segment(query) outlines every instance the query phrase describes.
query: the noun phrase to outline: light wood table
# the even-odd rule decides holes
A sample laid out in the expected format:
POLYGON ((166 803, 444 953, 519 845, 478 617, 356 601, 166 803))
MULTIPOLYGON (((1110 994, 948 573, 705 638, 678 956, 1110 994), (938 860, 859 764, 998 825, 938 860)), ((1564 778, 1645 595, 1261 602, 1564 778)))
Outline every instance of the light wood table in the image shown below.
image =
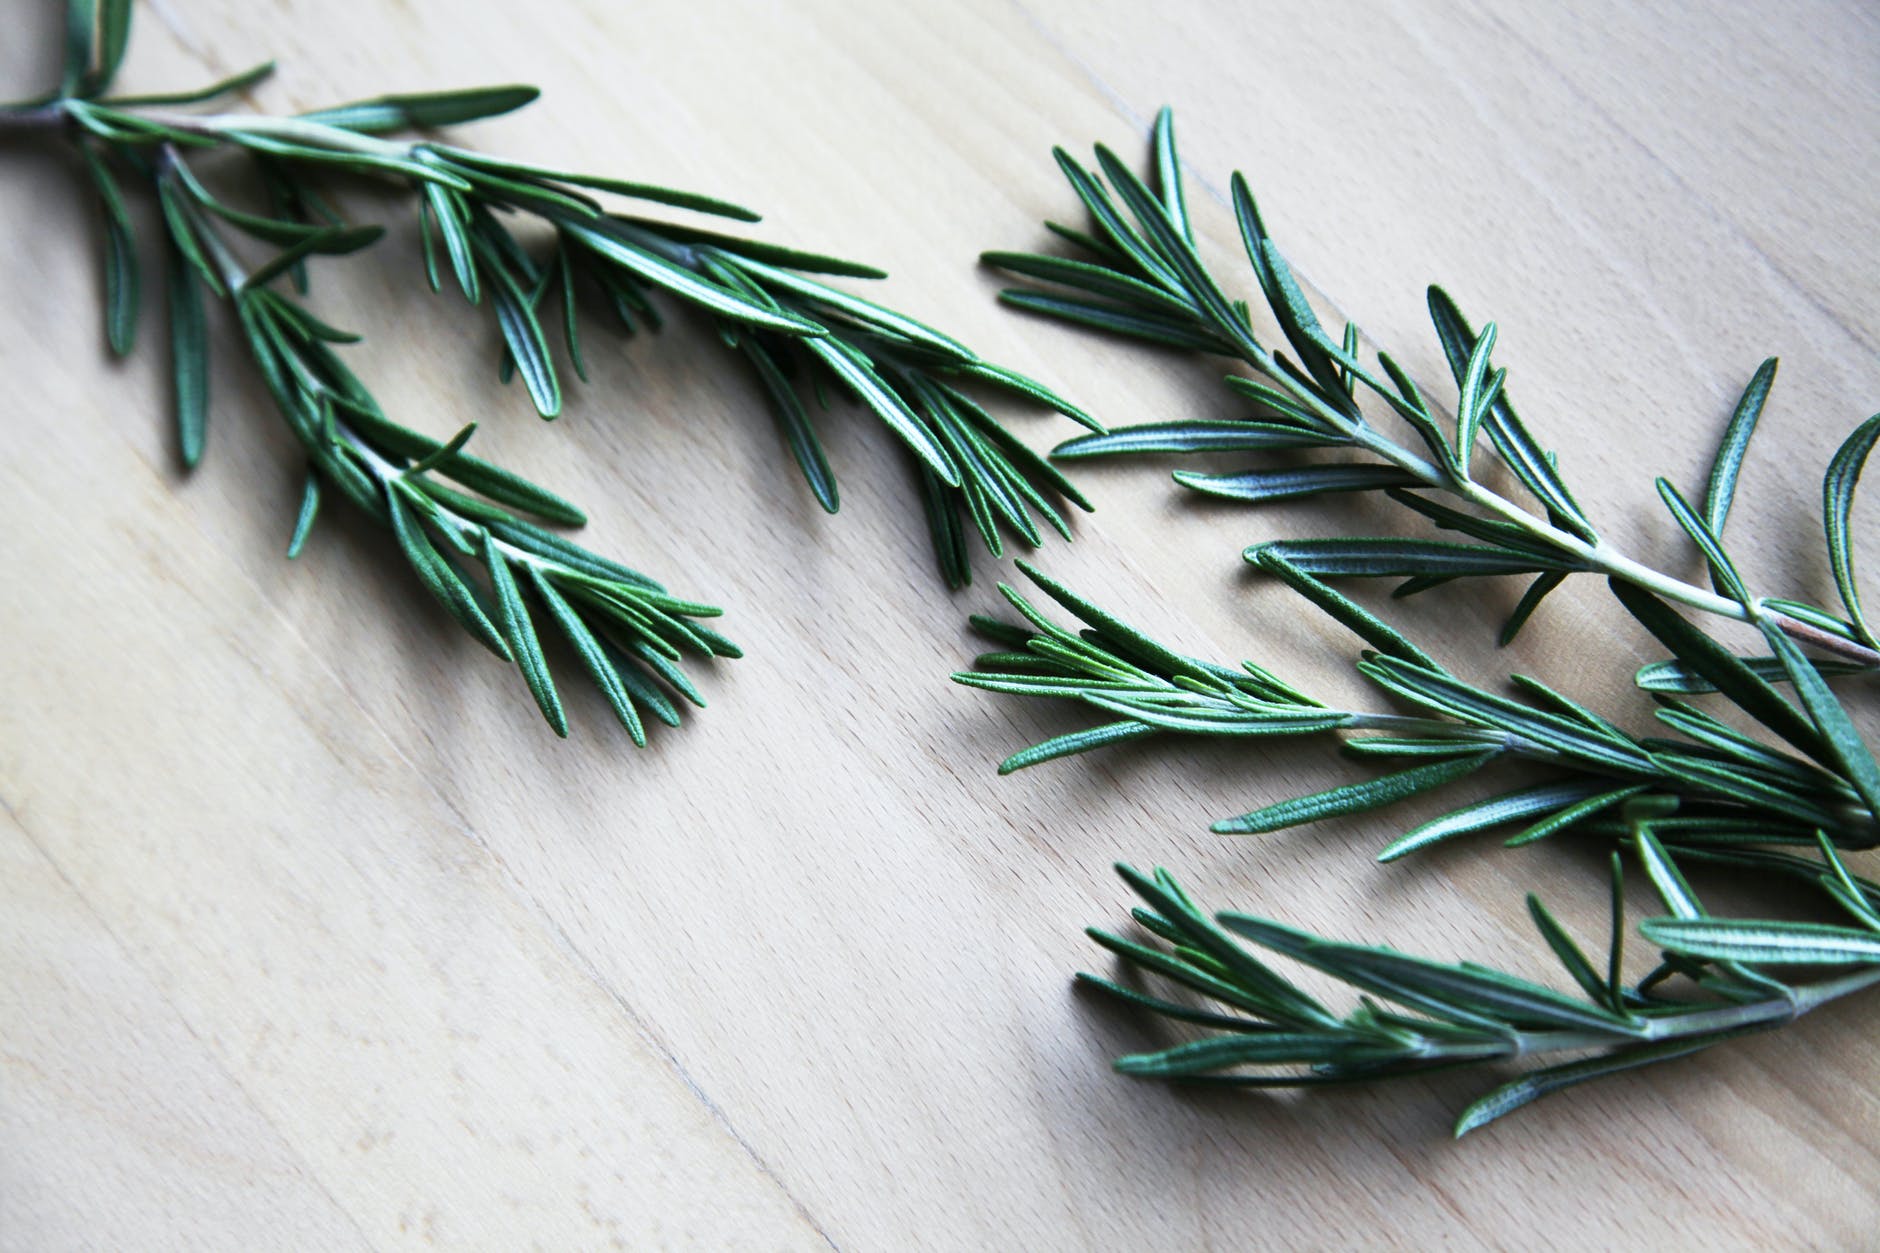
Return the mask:
MULTIPOLYGON (((1207 820, 1351 773, 1319 755, 1166 744, 996 779, 1000 756, 1069 722, 949 685, 1001 569, 954 596, 938 586, 900 457, 866 415, 842 409, 825 424, 844 490, 841 516, 823 517, 787 463, 757 393, 686 320, 662 337, 588 349, 596 377, 551 429, 495 383, 485 315, 423 291, 404 208, 378 263, 324 265, 316 306, 371 336, 351 357, 396 415, 436 433, 478 419, 485 450, 589 506, 591 543, 722 602, 749 657, 708 675, 709 710, 639 753, 571 680, 572 741, 548 734, 516 679, 449 624, 370 527, 333 514, 297 564, 281 560, 302 469, 248 372, 225 352, 204 466, 181 475, 167 428, 158 285, 136 359, 113 366, 100 345, 94 210, 69 163, 13 143, 0 150, 0 345, 7 409, 0 440, 0 1247, 643 1247, 1850 1246, 1872 1241, 1880 1170, 1875 1005, 1838 1006, 1792 1030, 1551 1101, 1457 1144, 1446 1128, 1482 1075, 1300 1098, 1184 1094, 1110 1075, 1107 1059, 1160 1038, 1149 1024, 1071 992, 1073 970, 1108 967, 1079 928, 1127 921, 1113 859, 1175 867, 1205 899, 1345 936, 1549 969, 1520 900, 1536 887, 1589 939, 1604 929, 1601 892, 1580 856, 1468 846, 1388 869, 1369 860, 1404 814, 1251 840, 1208 836, 1207 820)), ((1044 243, 1039 219, 1074 215, 1047 148, 1101 140, 1133 156, 1156 105, 1177 106, 1205 253, 1235 266, 1226 176, 1242 167, 1313 290, 1431 381, 1443 370, 1421 309, 1432 278, 1501 329, 1512 390, 1610 533, 1652 559, 1696 573, 1650 489, 1654 472, 1695 486, 1736 392, 1767 353, 1785 365, 1732 525, 1757 586, 1832 596, 1813 518, 1827 452, 1880 398, 1880 23, 1866 4, 1199 3, 453 3, 338 5, 142 2, 127 84, 185 86, 276 55, 284 69, 255 102, 288 111, 381 91, 511 80, 546 84, 540 104, 465 134, 493 151, 719 192, 768 210, 765 235, 882 262, 886 298, 1122 423, 1232 410, 1209 364, 1072 334, 1000 311, 975 253, 1044 243)), ((1253 539, 1355 525, 1347 514, 1198 508, 1153 468, 1115 465, 1080 475, 1100 508, 1045 567, 1199 654, 1258 657, 1333 695, 1351 691, 1347 637, 1238 564, 1253 539)), ((1643 722, 1625 675, 1652 651, 1589 580, 1552 601, 1516 649, 1481 652, 1515 588, 1434 593, 1399 616, 1479 677, 1530 669, 1643 722)), ((24 95, 55 73, 58 7, 44 0, 9 12, 0 95, 24 95)), ((1072 427, 1013 405, 1001 411, 1041 449, 1072 427)))

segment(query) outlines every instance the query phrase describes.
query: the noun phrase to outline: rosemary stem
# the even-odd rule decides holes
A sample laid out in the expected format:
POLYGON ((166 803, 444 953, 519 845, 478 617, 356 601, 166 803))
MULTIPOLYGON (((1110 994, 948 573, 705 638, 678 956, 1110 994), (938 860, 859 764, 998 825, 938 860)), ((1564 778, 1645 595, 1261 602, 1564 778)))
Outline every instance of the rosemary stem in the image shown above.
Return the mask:
POLYGON ((1868 666, 1880 666, 1880 652, 1862 643, 1833 634, 1766 607, 1760 597, 1744 603, 1668 575, 1614 550, 1602 541, 1589 543, 1544 521, 1491 490, 1471 481, 1453 490, 1465 500, 1510 521, 1549 546, 1574 555, 1599 572, 1645 588, 1666 599, 1704 613, 1744 623, 1765 620, 1790 637, 1841 658, 1868 666))
POLYGON ((193 115, 151 111, 143 115, 151 120, 177 129, 239 143, 243 134, 273 139, 286 140, 329 150, 379 158, 410 159, 413 145, 383 139, 342 128, 291 117, 278 117, 256 114, 219 114, 193 115))
MULTIPOLYGON (((195 114, 164 109, 146 108, 133 111, 137 117, 178 132, 240 145, 243 135, 294 142, 335 152, 379 158, 411 159, 413 146, 305 119, 254 114, 195 114)), ((71 118, 71 106, 92 107, 89 102, 60 98, 0 110, 0 130, 41 130, 62 127, 71 118)), ((119 110, 129 117, 133 110, 119 110)), ((100 102, 105 109, 116 107, 100 102)))
POLYGON ((1788 1022, 1822 1005, 1880 983, 1880 966, 1865 966, 1843 976, 1788 990, 1783 994, 1748 1003, 1645 1019, 1647 1038, 1654 1042, 1683 1039, 1751 1026, 1788 1022))
POLYGON ((0 109, 0 131, 34 131, 60 128, 65 122, 65 113, 58 100, 49 103, 23 107, 0 109))
POLYGON ((1756 1027, 1785 1024, 1822 1005, 1880 983, 1880 966, 1865 966, 1847 975, 1797 988, 1750 1003, 1638 1018, 1636 1032, 1610 1035, 1592 1031, 1523 1031, 1503 1041, 1439 1045, 1431 1055, 1445 1060, 1511 1058, 1590 1049, 1663 1044, 1756 1027))

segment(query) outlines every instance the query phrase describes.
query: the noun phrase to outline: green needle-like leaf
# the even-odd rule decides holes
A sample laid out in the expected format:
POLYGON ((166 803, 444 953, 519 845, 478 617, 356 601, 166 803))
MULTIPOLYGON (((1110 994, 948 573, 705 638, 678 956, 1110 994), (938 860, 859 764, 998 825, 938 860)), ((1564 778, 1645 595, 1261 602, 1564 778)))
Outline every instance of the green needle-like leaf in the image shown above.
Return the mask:
POLYGON ((497 540, 486 531, 482 535, 484 561, 489 572, 501 628, 529 688, 545 718, 558 736, 566 737, 569 731, 566 716, 531 618, 513 574, 497 540))
POLYGON ((1583 1083, 1656 1063, 1688 1056, 1744 1033, 1720 1032, 1542 1069, 1523 1076, 1500 1087, 1471 1104, 1458 1119, 1453 1129, 1457 1139, 1546 1095, 1583 1083))
POLYGON ((1518 847, 1532 843, 1573 827, 1648 790, 1648 785, 1640 784, 1600 792, 1577 800, 1559 809, 1505 841, 1507 847, 1518 847))
POLYGON ((637 276, 721 315, 786 334, 817 336, 826 333, 820 324, 789 313, 773 312, 718 285, 704 281, 691 272, 661 258, 602 226, 563 220, 560 229, 593 252, 637 276))
POLYGON ((1216 821, 1210 829, 1218 834, 1256 834, 1393 805, 1411 797, 1444 786, 1485 766, 1497 755, 1491 751, 1409 768, 1355 784, 1350 784, 1267 806, 1236 818, 1216 821))
POLYGON ((1692 508, 1673 484, 1661 477, 1655 481, 1659 493, 1673 517, 1698 546, 1709 564, 1713 585, 1722 593, 1741 603, 1748 604, 1749 594, 1733 563, 1723 550, 1721 540, 1707 521, 1692 508))
POLYGON ((186 105, 203 103, 225 96, 243 92, 259 84, 271 76, 276 67, 274 61, 267 61, 202 88, 181 92, 111 97, 108 102, 113 108, 124 109, 138 107, 186 105))
POLYGON ((96 30, 96 0, 68 0, 65 39, 65 55, 60 94, 67 97, 79 94, 86 81, 93 61, 96 30))
POLYGON ((243 290, 258 290, 280 275, 289 271, 304 258, 311 255, 345 255, 370 246, 383 236, 383 228, 371 226, 356 228, 332 227, 309 235, 279 252, 266 263, 248 274, 243 290))
POLYGON ((1062 461, 1121 455, 1258 451, 1333 445, 1342 441, 1286 425, 1229 420, 1198 420, 1147 424, 1117 428, 1106 433, 1077 436, 1057 446, 1051 454, 1062 461))
POLYGON ((180 455, 185 466, 193 468, 200 460, 206 439, 209 387, 209 352, 202 290, 197 274, 173 242, 167 249, 167 295, 174 409, 180 455))
POLYGON ((107 340, 113 352, 121 356, 129 354, 133 349, 140 298, 139 267, 133 227, 115 178, 104 161, 90 144, 79 144, 99 196, 104 215, 106 311, 107 340))
POLYGON ((460 148, 435 146, 434 150, 455 162, 480 170, 501 174, 518 175, 552 184, 560 183, 614 193, 623 196, 694 210, 747 222, 760 221, 760 214, 719 198, 641 182, 562 171, 538 165, 495 157, 460 148))
POLYGON ((1879 645, 1864 616, 1853 564, 1853 545, 1850 526, 1854 496, 1867 457, 1880 437, 1880 413, 1860 424, 1841 446, 1831 460, 1823 484, 1823 516, 1828 550, 1835 581, 1844 605, 1861 639, 1870 645, 1879 645))
POLYGON ((1181 318, 1137 310, 1103 301, 1075 299, 1024 289, 1009 289, 1000 293, 1000 300, 1009 306, 1095 329, 1173 348, 1203 352, 1223 352, 1222 344, 1206 332, 1195 329, 1181 318))
POLYGON ((1485 395, 1490 357, 1496 337, 1496 325, 1491 322, 1484 326, 1473 346, 1460 383, 1460 395, 1457 407, 1459 424, 1455 444, 1458 462, 1464 477, 1468 474, 1475 439, 1492 398, 1485 395))
POLYGON ((1589 792, 1600 796, 1598 780, 1573 780, 1568 782, 1541 784, 1488 798, 1419 825, 1394 841, 1378 854, 1379 862, 1393 861, 1456 836, 1532 820, 1541 815, 1559 817, 1590 798, 1589 792))
POLYGON ((1778 362, 1773 356, 1762 363, 1741 395, 1714 458, 1707 488, 1704 517, 1710 531, 1721 536, 1733 503, 1740 467, 1761 415, 1776 374, 1778 362))
POLYGON ((379 133, 412 128, 431 128, 461 124, 504 114, 525 107, 540 96, 539 88, 523 85, 507 85, 418 94, 394 94, 302 114, 302 120, 364 133, 379 133))
POLYGON ((1289 561, 1272 545, 1247 550, 1246 557, 1249 562, 1278 578, 1382 653, 1440 672, 1443 668, 1404 635, 1379 618, 1289 561))
POLYGON ((840 344, 820 337, 804 340, 804 348, 817 357, 899 436, 932 473, 948 486, 959 487, 962 473, 950 455, 936 440, 921 419, 894 390, 883 381, 866 360, 858 360, 857 355, 840 344))
POLYGON ((772 402, 772 410, 793 456, 808 481, 815 496, 826 512, 833 514, 840 508, 837 485, 808 414, 796 390, 784 376, 776 361, 762 345, 753 339, 741 343, 740 348, 751 362, 772 402))
POLYGON ((1755 963, 1846 965, 1880 963, 1880 936, 1871 931, 1800 922, 1781 922, 1738 919, 1647 919, 1640 928, 1644 937, 1672 952, 1701 959, 1755 963))
POLYGON ((85 82, 86 90, 93 95, 107 91, 114 80, 127 50, 132 20, 132 0, 102 0, 98 12, 98 34, 96 46, 96 66, 85 82))
POLYGON ((1408 577, 1513 574, 1569 569, 1552 556, 1492 546, 1378 537, 1374 538, 1278 541, 1248 551, 1271 551, 1306 573, 1331 577, 1408 577))
POLYGON ((532 586, 574 649, 593 680, 636 745, 645 745, 645 734, 643 724, 613 662, 607 655, 601 643, 573 605, 546 579, 530 566, 532 586))
POLYGON ((317 517, 322 498, 318 475, 310 473, 307 478, 292 534, 286 552, 288 559, 297 559, 303 550, 317 517))
POLYGON ((964 365, 977 361, 976 354, 958 341, 896 311, 778 267, 714 251, 715 256, 734 265, 737 269, 772 291, 780 289, 809 301, 937 352, 964 365))
POLYGON ((486 615, 470 587, 452 565, 435 547, 403 498, 402 489, 394 487, 385 494, 390 518, 399 543, 412 567, 428 591, 480 642, 505 661, 512 659, 507 645, 486 615))
POLYGON ((1340 465, 1309 466, 1283 470, 1251 471, 1232 474, 1206 474, 1178 470, 1173 473, 1174 481, 1205 495, 1261 503, 1291 500, 1333 492, 1376 491, 1391 487, 1415 486, 1418 481, 1406 472, 1390 466, 1340 465))
POLYGON ((1106 747, 1154 733, 1155 727, 1132 721, 1119 721, 1086 730, 1057 736, 1009 756, 998 767, 999 774, 1004 775, 1041 763, 1106 747))
POLYGON ((1567 572, 1553 571, 1538 575, 1529 585, 1506 621, 1497 642, 1504 647, 1512 643, 1544 599, 1566 581, 1567 572))
POLYGON ((1107 267, 1069 258, 1039 254, 992 251, 980 255, 982 263, 1015 274, 1057 284, 1123 303, 1138 303, 1160 308, 1167 314, 1179 317, 1191 314, 1194 306, 1162 288, 1107 267))
POLYGON ((504 340, 517 365, 537 411, 544 418, 555 418, 561 411, 562 395, 545 334, 536 316, 531 299, 519 288, 511 275, 499 265, 486 265, 485 269, 491 277, 490 287, 493 305, 504 340))
POLYGON ((1529 893, 1526 899, 1529 912, 1538 929, 1569 974, 1591 1000, 1597 1003, 1603 1000, 1606 988, 1603 981, 1581 949, 1535 894, 1529 893))
POLYGON ((588 382, 588 375, 580 345, 579 319, 573 271, 569 258, 569 249, 559 243, 556 250, 556 268, 562 295, 563 333, 570 360, 580 381, 588 382))
POLYGON ((1799 698, 1827 746, 1831 761, 1857 792, 1870 815, 1880 820, 1880 767, 1853 722, 1820 674, 1794 643, 1764 620, 1758 626, 1789 676, 1799 698))

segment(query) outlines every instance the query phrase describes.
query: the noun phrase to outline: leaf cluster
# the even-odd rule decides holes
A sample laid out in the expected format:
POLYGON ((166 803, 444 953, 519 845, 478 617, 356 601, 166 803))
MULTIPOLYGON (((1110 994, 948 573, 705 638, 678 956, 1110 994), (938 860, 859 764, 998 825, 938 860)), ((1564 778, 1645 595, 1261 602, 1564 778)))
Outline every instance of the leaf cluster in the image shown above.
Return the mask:
POLYGON ((334 490, 388 527, 402 556, 422 585, 471 636, 504 661, 516 663, 545 720, 564 737, 569 723, 539 635, 542 618, 553 624, 635 743, 644 745, 646 716, 675 727, 681 720, 677 698, 702 707, 704 700, 678 663, 687 658, 738 657, 738 647, 702 622, 720 610, 672 595, 659 582, 563 539, 540 524, 579 525, 585 520, 579 509, 544 488, 464 451, 475 424, 442 443, 392 422, 329 346, 349 338, 318 322, 290 298, 249 283, 232 297, 245 344, 279 410, 305 448, 311 465, 288 554, 298 555, 326 495, 334 490))

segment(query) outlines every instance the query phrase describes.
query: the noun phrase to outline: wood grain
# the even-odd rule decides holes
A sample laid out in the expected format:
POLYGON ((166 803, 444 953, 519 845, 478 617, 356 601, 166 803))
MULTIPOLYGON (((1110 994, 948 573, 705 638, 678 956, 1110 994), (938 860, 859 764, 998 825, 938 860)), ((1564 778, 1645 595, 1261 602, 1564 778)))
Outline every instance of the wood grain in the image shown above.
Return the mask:
MULTIPOLYGON (((1207 820, 1335 775, 1315 757, 1169 745, 995 779, 998 757, 1062 723, 946 684, 970 650, 962 619, 993 603, 991 562, 967 594, 938 588, 899 459, 860 413, 827 424, 845 507, 825 518, 785 463, 759 399, 689 326, 602 353, 552 430, 492 381, 491 333, 476 312, 421 292, 408 221, 372 263, 324 267, 318 307, 370 332, 357 366, 402 420, 439 433, 478 419, 487 451, 589 506, 591 543, 723 604, 748 657, 708 676, 711 710, 637 754, 572 683, 568 744, 541 727, 518 681, 446 622, 367 527, 335 517, 296 564, 281 560, 300 467, 232 357, 216 374, 209 457, 185 478, 167 434, 156 296, 138 357, 112 367, 99 341, 92 211, 72 171, 43 150, 0 147, 0 344, 11 400, 0 448, 0 1247, 595 1247, 1664 1246, 1855 1246, 1871 1239, 1880 1156, 1872 1006, 1835 1007, 1794 1030, 1542 1105, 1460 1144, 1445 1129, 1479 1078, 1299 1099, 1182 1095, 1108 1075, 1107 1058, 1153 1039, 1146 1024, 1072 994, 1068 974, 1098 960, 1078 929, 1124 915, 1111 860, 1170 864, 1208 898, 1337 934, 1544 966, 1519 900, 1533 886, 1585 935, 1603 928, 1598 893, 1571 852, 1456 850, 1385 870, 1368 861, 1401 817, 1239 842, 1206 835, 1207 820)), ((1072 211, 1046 150, 1100 139, 1132 153, 1156 105, 1177 106, 1206 253, 1231 266, 1234 227, 1218 193, 1244 167, 1304 276, 1426 379, 1442 369, 1420 309, 1431 278, 1499 325, 1513 388, 1611 534, 1669 565, 1689 562, 1658 517, 1649 473, 1694 483, 1735 393, 1764 354, 1784 357, 1768 444, 1747 470, 1733 526, 1757 586, 1830 594, 1812 513, 1827 452, 1880 395, 1880 21, 1861 3, 1496 6, 1457 0, 1259 3, 704 1, 649 10, 585 0, 353 5, 144 3, 126 83, 155 89, 281 58, 257 104, 288 111, 383 90, 522 80, 551 88, 538 106, 467 133, 487 148, 722 193, 767 210, 767 235, 882 262, 885 298, 1066 391, 1113 424, 1226 409, 1207 365, 1030 324, 996 308, 975 252, 1040 242, 1039 219, 1072 211)), ((1082 475, 1100 508, 1047 568, 1196 652, 1259 656, 1328 691, 1348 690, 1340 634, 1236 568, 1242 544, 1326 524, 1308 509, 1257 515, 1177 500, 1158 471, 1108 466, 1082 475)), ((1636 714, 1624 675, 1649 652, 1588 587, 1568 590, 1492 669, 1527 669, 1636 714)), ((23 95, 53 71, 57 6, 40 0, 0 45, 0 95, 23 95)), ((1407 624, 1486 641, 1511 589, 1409 606, 1407 624)), ((1024 438, 1048 448, 1069 424, 1011 411, 1024 438)))

